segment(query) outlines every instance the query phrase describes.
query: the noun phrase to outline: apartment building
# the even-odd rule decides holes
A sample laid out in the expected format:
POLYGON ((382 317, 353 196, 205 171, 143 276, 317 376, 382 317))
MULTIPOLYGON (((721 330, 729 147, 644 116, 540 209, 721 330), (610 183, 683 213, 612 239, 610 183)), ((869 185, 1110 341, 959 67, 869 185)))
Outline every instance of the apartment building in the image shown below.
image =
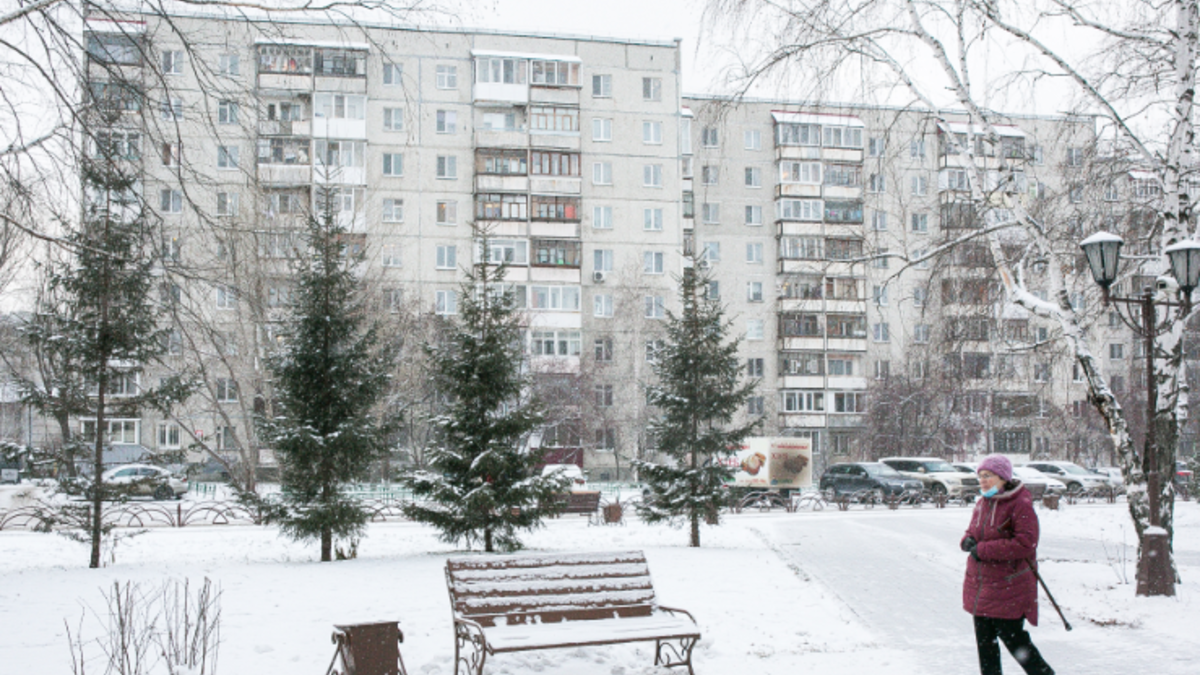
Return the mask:
MULTIPOLYGON (((564 36, 177 16, 168 24, 149 14, 87 21, 88 89, 105 142, 125 146, 127 161, 141 163, 143 195, 164 232, 161 301, 176 323, 167 359, 198 374, 204 388, 178 416, 111 420, 112 442, 168 451, 200 445, 269 465, 255 439, 252 418, 271 404, 263 362, 291 293, 290 267, 306 215, 332 207, 348 231, 349 249, 363 252, 382 318, 454 316, 464 268, 481 259, 509 264, 508 280, 526 314, 530 370, 562 407, 538 440, 549 461, 582 463, 596 480, 628 477, 630 459, 653 451, 643 389, 667 313, 675 301, 675 275, 694 259, 712 275, 708 293, 722 300, 741 337, 747 377, 761 382, 743 415, 763 418, 763 434, 812 437, 820 457, 871 455, 867 411, 894 375, 918 380, 947 367, 966 385, 953 403, 980 423, 948 438, 937 454, 1053 452, 1065 440, 1046 410, 1071 407, 1084 393, 1051 341, 1053 329, 996 303, 993 252, 981 243, 967 243, 946 256, 927 256, 938 246, 980 227, 981 220, 961 197, 968 184, 957 147, 968 140, 966 122, 941 134, 926 110, 683 97, 679 43, 564 36)), ((1094 140, 1091 120, 1014 117, 1001 127, 1001 147, 976 147, 992 176, 1002 163, 1021 165, 1019 193, 1031 205, 1075 199, 1070 169, 1094 140)), ((154 373, 130 372, 129 392, 154 373)))

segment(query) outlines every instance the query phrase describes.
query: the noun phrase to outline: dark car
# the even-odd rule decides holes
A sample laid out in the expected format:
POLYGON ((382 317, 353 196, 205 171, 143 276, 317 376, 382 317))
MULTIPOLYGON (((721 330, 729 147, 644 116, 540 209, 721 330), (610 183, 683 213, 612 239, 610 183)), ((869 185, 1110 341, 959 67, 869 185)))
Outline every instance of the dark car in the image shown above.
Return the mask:
POLYGON ((865 492, 875 492, 877 497, 896 495, 900 495, 907 491, 919 493, 922 489, 921 481, 907 478, 885 464, 872 462, 837 463, 827 468, 820 480, 820 489, 835 496, 865 492))

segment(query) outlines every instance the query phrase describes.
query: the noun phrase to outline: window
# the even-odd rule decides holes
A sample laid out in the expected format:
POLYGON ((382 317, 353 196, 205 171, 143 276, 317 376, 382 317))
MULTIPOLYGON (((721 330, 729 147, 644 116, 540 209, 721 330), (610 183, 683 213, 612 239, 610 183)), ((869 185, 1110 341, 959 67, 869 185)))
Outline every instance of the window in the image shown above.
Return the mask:
POLYGON ((921 233, 928 232, 928 214, 922 213, 911 214, 911 227, 912 231, 921 233))
POLYGON ((860 149, 863 147, 862 138, 862 128, 856 127, 828 126, 822 126, 823 138, 823 146, 827 147, 856 148, 860 149))
POLYGON ((603 338, 598 338, 594 340, 594 357, 597 362, 611 362, 613 359, 613 339, 605 337, 603 338))
POLYGON ((182 213, 182 194, 180 190, 166 189, 160 190, 160 211, 163 213, 182 213))
POLYGON ((781 199, 776 202, 780 218, 784 220, 821 221, 823 213, 822 201, 810 199, 781 199))
POLYGON ((576 176, 580 175, 579 164, 580 155, 575 153, 548 151, 532 151, 530 157, 531 173, 535 175, 576 176))
POLYGON ((888 379, 890 375, 890 361, 886 360, 876 360, 874 364, 875 368, 875 379, 880 380, 888 379))
POLYGON ((646 208, 644 211, 644 230, 651 231, 663 231, 663 209, 659 208, 646 208))
POLYGON ((720 242, 705 242, 702 247, 700 259, 709 262, 720 262, 720 242))
POLYGON ((1081 148, 1072 147, 1067 149, 1067 156, 1066 160, 1067 166, 1074 167, 1082 166, 1083 162, 1083 149, 1081 148))
POLYGON ((702 127, 701 142, 701 146, 709 148, 714 148, 719 146, 719 130, 715 127, 702 127))
POLYGON ((383 63, 383 84, 386 86, 400 86, 402 83, 402 67, 400 64, 388 63, 383 63))
POLYGON ((598 249, 593 251, 593 271, 612 272, 614 265, 614 257, 612 249, 598 249))
POLYGON ((538 286, 529 286, 530 302, 530 308, 538 310, 544 310, 578 312, 580 308, 580 286, 538 286))
POLYGON ((666 318, 664 296, 645 296, 645 318, 658 319, 666 318))
POLYGON ((658 145, 662 143, 662 123, 658 121, 644 121, 642 125, 643 135, 643 144, 649 144, 658 145))
POLYGON ((708 281, 703 294, 704 297, 710 300, 716 300, 720 298, 720 281, 715 280, 708 281))
POLYGON ((745 187, 758 188, 762 187, 762 172, 760 168, 756 167, 746 167, 744 173, 745 187))
POLYGON ((453 200, 440 200, 436 202, 436 213, 435 217, 437 225, 453 225, 456 223, 457 211, 457 202, 453 200))
POLYGON ((383 176, 399 177, 403 175, 403 153, 383 153, 382 157, 383 163, 383 176))
POLYGON ((1123 360, 1125 357, 1124 343, 1109 343, 1109 356, 1110 360, 1123 360))
POLYGON ((662 101, 662 82, 661 78, 645 77, 642 80, 642 91, 643 99, 647 101, 662 101))
POLYGON ((579 356, 581 352, 581 331, 561 330, 534 330, 531 335, 531 354, 535 356, 579 356))
POLYGON ((593 313, 594 317, 609 318, 613 316, 613 296, 610 294, 595 294, 593 297, 593 313))
POLYGON ((231 310, 236 309, 238 305, 238 295, 235 289, 223 285, 216 288, 216 309, 231 310))
POLYGON ((100 62, 136 65, 141 62, 141 52, 137 38, 131 35, 117 34, 88 34, 86 51, 88 56, 100 62))
POLYGON ((887 231, 887 212, 873 211, 872 214, 872 229, 876 231, 887 231))
POLYGON ((760 242, 750 242, 746 244, 746 264, 762 264, 764 260, 764 245, 760 242))
POLYGON ((218 103, 218 123, 225 125, 238 124, 238 103, 226 100, 218 103))
POLYGON ((437 179, 446 180, 457 180, 457 157, 452 155, 439 155, 437 158, 436 175, 437 179))
POLYGON ((158 424, 157 444, 160 449, 179 449, 181 446, 181 431, 179 425, 171 422, 163 422, 158 424))
POLYGON ((762 358, 747 358, 747 377, 756 378, 764 377, 765 367, 765 360, 762 358))
POLYGON ((162 74, 167 75, 178 75, 183 73, 184 55, 183 51, 165 50, 161 52, 161 65, 162 74))
POLYGON ((229 217, 233 217, 238 215, 239 193, 235 192, 218 192, 216 196, 217 200, 216 212, 218 216, 229 217))
POLYGON ((161 161, 162 166, 175 167, 180 165, 181 159, 181 152, 180 145, 176 143, 161 143, 160 153, 161 161))
POLYGON ((756 303, 763 302, 763 283, 760 281, 749 281, 747 284, 747 301, 756 303))
POLYGON ((531 65, 531 83, 537 85, 579 85, 579 63, 553 60, 532 60, 531 65))
POLYGON ((761 130, 744 130, 744 149, 754 151, 761 150, 761 130))
POLYGON ((453 65, 438 65, 435 70, 436 76, 436 87, 439 89, 457 89, 457 67, 453 65))
POLYGON ((913 339, 915 343, 922 344, 928 343, 930 338, 930 324, 915 324, 913 331, 913 339))
MULTIPOLYGON (((120 445, 131 445, 140 443, 140 419, 110 419, 105 421, 108 429, 107 439, 110 443, 120 445)), ((96 435, 96 419, 82 419, 81 424, 81 432, 84 440, 94 440, 96 435)))
POLYGON ((175 98, 173 99, 165 99, 160 102, 160 112, 162 120, 172 121, 183 120, 183 104, 181 99, 175 98))
POLYGON ((596 142, 612 142, 612 124, 613 120, 610 118, 592 118, 592 140, 596 142))
POLYGON ((873 293, 873 300, 875 305, 880 306, 886 306, 888 303, 887 292, 888 290, 886 286, 875 285, 872 287, 873 293))
POLYGON ((390 244, 384 245, 381 249, 381 265, 384 267, 402 267, 401 249, 400 245, 390 244))
POLYGON ((560 132, 579 132, 579 108, 541 106, 530 107, 530 129, 537 131, 560 132))
POLYGON ((221 54, 219 57, 219 70, 220 74, 225 75, 235 76, 240 74, 240 58, 238 54, 221 54))
POLYGON ((762 217, 762 207, 758 205, 747 205, 745 208, 745 224, 749 226, 760 226, 763 224, 762 217))
POLYGON ((452 245, 436 245, 436 269, 455 269, 457 264, 456 259, 456 246, 452 245))
POLYGON ((611 229, 613 226, 613 210, 611 206, 593 206, 592 228, 597 229, 611 229))
POLYGON ((526 220, 528 216, 528 204, 526 195, 501 193, 493 194, 481 193, 476 195, 476 218, 482 220, 526 220))
POLYGON ((885 139, 882 137, 869 137, 867 140, 868 156, 873 157, 881 157, 885 155, 886 149, 885 139))
POLYGON ((720 220, 720 205, 713 203, 702 203, 702 222, 708 224, 719 224, 720 220))
POLYGON ((918 285, 913 288, 912 298, 914 307, 923 307, 927 301, 928 291, 927 287, 918 285))
POLYGON ((914 139, 910 141, 910 158, 925 158, 926 154, 926 144, 924 140, 918 139, 914 139))
POLYGON ((889 253, 887 247, 879 247, 871 261, 871 267, 878 269, 886 269, 889 265, 889 253))
POLYGON ((382 200, 381 220, 386 223, 401 223, 404 219, 404 204, 403 199, 386 198, 382 200))
POLYGON ((875 342, 889 342, 890 338, 889 331, 889 324, 886 322, 880 322, 878 323, 872 324, 872 337, 875 342))
POLYGON ((782 391, 783 399, 782 403, 784 412, 824 412, 824 392, 819 392, 792 390, 782 391))
POLYGON ((594 185, 611 185, 613 181, 612 162, 595 162, 593 165, 593 172, 592 181, 594 185))
POLYGON ((592 77, 592 96, 595 98, 608 98, 612 97, 612 74, 594 74, 592 77))
POLYGON ((1083 188, 1080 186, 1074 186, 1069 189, 1069 199, 1070 203, 1077 204, 1083 202, 1083 188))
POLYGON ((854 376, 856 359, 850 356, 842 356, 830 355, 827 360, 828 364, 828 375, 836 377, 850 377, 854 376))
POLYGON ((318 167, 345 168, 362 168, 365 163, 365 143, 361 141, 338 141, 318 140, 315 145, 316 151, 316 162, 318 167))
POLYGON ((643 185, 647 187, 652 187, 661 188, 663 185, 663 177, 662 173, 663 165, 659 164, 648 164, 643 166, 643 185))
POLYGON ((866 411, 866 394, 863 392, 836 392, 834 395, 834 403, 833 412, 840 413, 861 413, 866 411))
POLYGON ((457 127, 457 115, 456 111, 442 110, 436 111, 436 133, 441 134, 452 134, 456 133, 457 127))
POLYGON ((435 296, 435 313, 439 315, 453 315, 457 313, 457 295, 455 290, 437 290, 435 296))
POLYGON ((883 174, 870 174, 868 181, 868 191, 874 193, 886 193, 886 176, 883 174))
POLYGON ((383 128, 387 131, 400 132, 404 130, 404 120, 403 109, 399 108, 383 108, 383 128))
POLYGON ((747 340, 756 341, 762 341, 765 337, 765 324, 763 319, 751 319, 747 321, 746 336, 745 336, 747 340))
POLYGON ((492 264, 529 265, 529 244, 526 240, 490 239, 488 243, 487 261, 492 264))
POLYGON ((754 416, 761 416, 765 414, 765 397, 761 396, 751 396, 747 398, 747 414, 754 416))
POLYGON ((238 402, 238 386, 236 380, 229 378, 218 378, 215 383, 215 393, 217 402, 238 402))
POLYGON ((664 274, 664 254, 661 252, 644 252, 644 259, 643 272, 646 274, 659 275, 664 274))
POLYGON ((928 191, 928 179, 926 175, 922 174, 920 175, 915 175, 911 177, 911 196, 926 196, 928 191))

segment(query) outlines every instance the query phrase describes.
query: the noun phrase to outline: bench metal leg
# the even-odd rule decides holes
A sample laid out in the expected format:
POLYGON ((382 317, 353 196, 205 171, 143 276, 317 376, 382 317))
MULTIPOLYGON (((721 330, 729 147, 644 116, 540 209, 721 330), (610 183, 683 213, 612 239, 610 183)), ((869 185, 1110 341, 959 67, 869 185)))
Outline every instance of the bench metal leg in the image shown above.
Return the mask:
POLYGON ((691 661, 693 649, 699 638, 695 637, 678 638, 678 642, 658 640, 656 645, 655 664, 667 667, 686 666, 690 675, 695 675, 691 661))
POLYGON ((456 623, 455 666, 455 675, 482 675, 483 669, 487 654, 485 642, 482 634, 471 626, 456 623))

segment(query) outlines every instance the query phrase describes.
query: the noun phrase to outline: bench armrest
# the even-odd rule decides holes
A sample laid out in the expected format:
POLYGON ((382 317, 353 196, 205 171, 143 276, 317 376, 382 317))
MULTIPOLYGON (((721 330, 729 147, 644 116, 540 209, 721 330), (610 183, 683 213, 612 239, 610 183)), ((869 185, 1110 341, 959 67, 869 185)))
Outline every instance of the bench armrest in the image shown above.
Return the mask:
POLYGON ((686 615, 693 623, 697 623, 695 619, 691 613, 687 611, 682 609, 674 608, 663 606, 657 606, 657 609, 671 614, 679 614, 686 615))

